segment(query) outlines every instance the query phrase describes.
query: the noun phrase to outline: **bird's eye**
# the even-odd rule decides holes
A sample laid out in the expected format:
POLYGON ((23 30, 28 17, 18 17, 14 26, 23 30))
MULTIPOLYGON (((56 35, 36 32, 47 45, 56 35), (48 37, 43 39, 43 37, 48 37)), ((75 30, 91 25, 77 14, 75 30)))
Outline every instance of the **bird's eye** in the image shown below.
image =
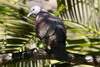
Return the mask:
POLYGON ((34 8, 33 11, 35 10, 34 8))

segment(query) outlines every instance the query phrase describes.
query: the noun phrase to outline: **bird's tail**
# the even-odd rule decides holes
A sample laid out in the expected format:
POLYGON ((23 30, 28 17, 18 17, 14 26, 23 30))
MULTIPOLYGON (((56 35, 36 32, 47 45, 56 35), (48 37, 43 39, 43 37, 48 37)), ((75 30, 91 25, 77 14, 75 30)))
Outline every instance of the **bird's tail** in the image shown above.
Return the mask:
POLYGON ((65 44, 61 43, 56 44, 54 41, 51 45, 51 50, 52 54, 56 57, 57 60, 62 61, 66 61, 67 59, 67 54, 65 44))

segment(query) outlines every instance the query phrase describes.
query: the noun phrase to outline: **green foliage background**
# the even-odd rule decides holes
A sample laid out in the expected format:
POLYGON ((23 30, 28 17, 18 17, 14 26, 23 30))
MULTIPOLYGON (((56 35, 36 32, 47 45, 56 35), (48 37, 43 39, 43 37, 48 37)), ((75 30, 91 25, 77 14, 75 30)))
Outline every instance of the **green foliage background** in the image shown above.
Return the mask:
MULTIPOLYGON (((84 54, 95 55, 100 55, 100 0, 56 0, 57 2, 57 10, 55 14, 55 16, 57 16, 63 20, 65 24, 67 32, 66 49, 67 50, 74 53, 84 54)), ((37 38, 34 31, 35 17, 36 16, 33 16, 29 18, 26 17, 29 11, 29 7, 26 6, 25 3, 28 0, 0 0, 0 53, 3 54, 10 53, 19 52, 30 49, 35 48, 43 48, 45 47, 41 41, 37 38)), ((47 63, 50 61, 48 60, 36 60, 38 61, 33 61, 21 62, 14 64, 7 65, 7 67, 43 67, 50 67, 51 64, 47 63)))

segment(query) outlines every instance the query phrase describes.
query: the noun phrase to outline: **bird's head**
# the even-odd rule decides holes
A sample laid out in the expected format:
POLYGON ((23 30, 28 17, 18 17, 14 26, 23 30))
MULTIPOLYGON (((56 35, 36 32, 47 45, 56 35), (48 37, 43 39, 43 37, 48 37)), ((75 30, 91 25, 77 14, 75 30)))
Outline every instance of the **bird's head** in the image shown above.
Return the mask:
POLYGON ((36 15, 43 9, 39 6, 34 6, 30 8, 30 11, 28 15, 26 16, 28 17, 33 14, 36 15))

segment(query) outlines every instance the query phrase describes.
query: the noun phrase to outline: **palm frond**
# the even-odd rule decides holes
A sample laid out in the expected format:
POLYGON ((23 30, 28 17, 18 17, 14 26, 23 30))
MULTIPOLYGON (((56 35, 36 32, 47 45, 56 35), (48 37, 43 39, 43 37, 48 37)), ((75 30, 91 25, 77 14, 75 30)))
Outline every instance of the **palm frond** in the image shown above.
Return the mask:
POLYGON ((94 29, 98 31, 98 30, 100 27, 100 25, 96 23, 100 21, 98 21, 99 17, 99 10, 98 10, 95 9, 95 5, 97 5, 98 7, 97 8, 99 9, 99 4, 100 6, 99 1, 100 0, 91 0, 93 1, 89 0, 88 1, 86 0, 56 0, 58 1, 58 5, 59 17, 60 17, 64 20, 68 19, 67 20, 75 21, 76 23, 80 23, 86 25, 86 26, 90 26, 92 28, 94 26, 96 27, 94 29), (61 8, 62 4, 63 5, 63 7, 66 7, 61 10, 61 8))
MULTIPOLYGON (((100 15, 99 11, 100 9, 99 4, 100 6, 100 0, 91 0, 93 1, 89 0, 57 0, 57 5, 58 5, 57 7, 58 11, 56 12, 56 16, 61 17, 59 18, 63 18, 61 19, 65 21, 64 22, 67 28, 67 36, 68 38, 66 43, 69 44, 68 47, 69 45, 72 46, 74 52, 74 48, 79 48, 78 52, 79 51, 84 49, 82 48, 86 48, 89 47, 87 48, 92 49, 91 46, 97 45, 97 47, 100 42, 100 29, 99 31, 100 27, 100 20, 99 22, 100 15), (95 40, 95 38, 97 39, 99 40, 95 40), (82 46, 79 46, 80 45, 82 46)), ((67 50, 71 50, 71 46, 70 49, 67 50)), ((90 51, 92 52, 91 49, 90 51)))
MULTIPOLYGON (((31 23, 29 19, 28 21, 28 18, 26 18, 27 12, 24 11, 27 11, 23 8, 18 6, 19 8, 14 7, 16 6, 11 6, 11 4, 8 4, 8 3, 4 1, 0 1, 1 5, 0 6, 2 6, 1 10, 0 14, 1 12, 1 19, 0 20, 4 23, 1 25, 5 26, 3 27, 6 34, 6 38, 5 36, 6 40, 6 44, 5 49, 8 51, 7 49, 12 50, 15 46, 16 50, 17 48, 20 49, 25 45, 21 46, 23 45, 17 47, 17 45, 18 44, 19 45, 20 44, 24 44, 29 41, 29 39, 33 37, 34 36, 36 36, 31 33, 33 32, 34 34, 33 28, 34 30, 34 24, 31 23), (4 9, 5 5, 7 5, 6 9, 5 7, 4 9), (16 44, 16 45, 10 45, 12 44, 16 44), (5 15, 7 16, 3 16, 3 14, 5 15), (28 22, 30 23, 27 23, 28 22)), ((31 19, 31 21, 35 22, 34 21, 34 19, 31 19)))

